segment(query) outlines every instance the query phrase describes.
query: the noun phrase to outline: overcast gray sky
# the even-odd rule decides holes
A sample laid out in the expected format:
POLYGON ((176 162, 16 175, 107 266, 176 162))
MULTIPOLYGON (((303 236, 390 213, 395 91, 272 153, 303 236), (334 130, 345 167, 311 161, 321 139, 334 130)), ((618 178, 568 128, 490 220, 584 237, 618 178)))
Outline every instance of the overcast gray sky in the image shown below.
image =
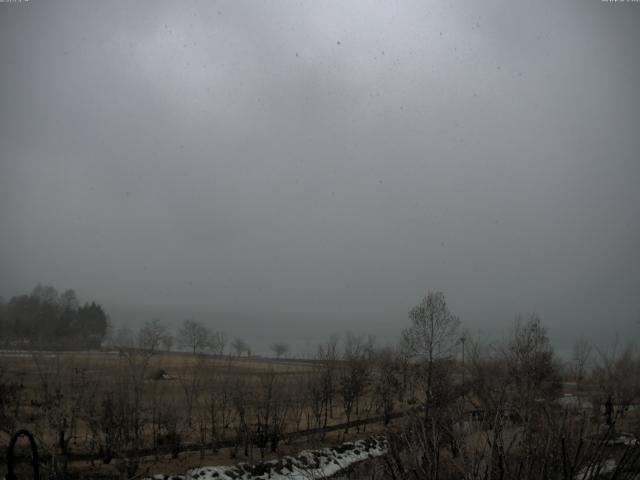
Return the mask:
POLYGON ((384 344, 408 324, 407 311, 429 290, 442 290, 467 329, 491 333, 509 324, 518 312, 538 312, 561 350, 579 333, 601 341, 619 332, 624 338, 640 337, 640 3, 605 3, 595 0, 553 2, 455 1, 369 1, 83 2, 35 0, 0 4, 0 292, 6 299, 31 290, 37 282, 75 289, 81 299, 101 301, 116 323, 137 323, 156 315, 170 322, 193 316, 262 347, 280 337, 302 349, 336 331, 372 332, 384 344))

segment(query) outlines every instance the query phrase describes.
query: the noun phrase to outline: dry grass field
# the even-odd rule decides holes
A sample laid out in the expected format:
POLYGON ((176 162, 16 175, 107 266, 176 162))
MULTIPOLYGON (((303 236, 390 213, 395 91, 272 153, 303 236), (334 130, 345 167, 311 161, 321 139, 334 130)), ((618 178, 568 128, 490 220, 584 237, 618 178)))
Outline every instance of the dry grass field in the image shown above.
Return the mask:
MULTIPOLYGON (((147 352, 133 349, 116 352, 34 353, 6 352, 0 355, 0 449, 5 452, 10 433, 24 427, 34 434, 38 444, 42 469, 61 478, 135 478, 154 473, 182 473, 192 467, 259 461, 381 432, 396 436, 402 449, 411 449, 416 441, 425 452, 430 448, 421 436, 423 395, 421 368, 403 369, 404 363, 379 355, 354 359, 321 358, 313 361, 147 352), (381 416, 388 408, 403 417, 386 429, 381 416), (347 432, 343 425, 349 421, 357 423, 347 432), (372 424, 358 424, 368 419, 373 420, 372 424)), ((455 438, 464 458, 484 463, 491 455, 494 421, 505 422, 499 433, 501 440, 517 446, 514 451, 525 452, 526 443, 519 443, 525 434, 537 436, 545 442, 565 436, 573 440, 595 436, 603 429, 602 388, 598 382, 558 383, 548 400, 524 402, 519 420, 512 420, 514 400, 518 400, 516 384, 489 360, 468 366, 466 389, 456 362, 438 364, 445 382, 434 386, 445 401, 434 396, 435 420, 443 432, 435 456, 452 468, 459 468, 453 445, 455 438), (489 418, 482 418, 482 411, 492 411, 483 394, 502 394, 503 401, 489 418), (579 398, 583 405, 576 409, 575 401, 579 398)), ((632 405, 616 418, 616 431, 639 432, 640 411, 632 405)), ((7 473, 4 452, 0 475, 7 473)), ((548 383, 541 383, 539 391, 547 391, 548 383)), ((22 458, 29 458, 21 442, 22 458)))
MULTIPOLYGON (((180 473, 190 466, 265 459, 275 454, 290 453, 310 445, 350 438, 342 431, 311 438, 285 439, 290 432, 339 424, 346 420, 342 406, 335 392, 337 380, 333 378, 334 385, 327 387, 326 369, 317 362, 299 360, 200 356, 183 353, 164 353, 151 355, 132 350, 127 352, 33 353, 5 353, 0 356, 0 378, 3 384, 15 386, 15 396, 3 400, 5 425, 1 427, 0 448, 5 451, 10 431, 25 427, 36 436, 42 456, 55 459, 64 454, 69 471, 92 471, 92 476, 114 477, 134 455, 138 471, 180 473), (326 388, 331 388, 333 398, 326 399, 326 388)), ((375 415, 374 397, 368 393, 361 399, 357 411, 349 420, 375 415)), ((368 426, 368 432, 377 430, 376 426, 368 426)))

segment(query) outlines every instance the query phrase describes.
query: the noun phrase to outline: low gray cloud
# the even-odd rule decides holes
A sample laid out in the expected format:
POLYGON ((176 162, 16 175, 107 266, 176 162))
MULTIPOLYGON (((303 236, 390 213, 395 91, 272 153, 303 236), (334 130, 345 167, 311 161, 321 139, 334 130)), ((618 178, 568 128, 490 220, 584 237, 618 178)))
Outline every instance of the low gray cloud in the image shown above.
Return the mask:
POLYGON ((287 335, 304 347, 336 330, 372 331, 386 342, 407 323, 406 312, 429 289, 441 289, 469 330, 497 331, 519 312, 538 311, 562 349, 579 329, 595 339, 637 334, 640 328, 640 205, 639 118, 638 5, 575 1, 554 4, 429 2, 47 2, 0 3, 0 222, 0 293, 7 298, 45 282, 103 302, 117 322, 137 322, 153 314, 177 321, 191 314, 258 343, 287 335))

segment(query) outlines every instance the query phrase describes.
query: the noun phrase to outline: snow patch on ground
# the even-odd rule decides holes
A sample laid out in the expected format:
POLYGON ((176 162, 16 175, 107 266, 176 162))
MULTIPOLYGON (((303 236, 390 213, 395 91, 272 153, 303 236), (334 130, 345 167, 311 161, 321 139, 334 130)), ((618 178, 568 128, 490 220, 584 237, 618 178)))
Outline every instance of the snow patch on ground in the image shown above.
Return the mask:
POLYGON ((280 459, 257 464, 240 463, 234 466, 217 466, 201 467, 190 470, 184 475, 155 475, 145 480, 306 480, 328 478, 357 463, 386 454, 387 450, 387 440, 383 437, 373 437, 368 439, 344 443, 337 447, 303 451, 296 457, 286 456, 280 459))
POLYGON ((617 465, 616 461, 613 459, 607 459, 599 468, 589 467, 585 467, 576 475, 575 480, 587 480, 595 478, 599 476, 613 473, 616 469, 617 465))
POLYGON ((607 444, 614 445, 618 445, 635 446, 640 444, 637 438, 632 434, 626 433, 621 432, 618 436, 614 438, 607 441, 607 444))

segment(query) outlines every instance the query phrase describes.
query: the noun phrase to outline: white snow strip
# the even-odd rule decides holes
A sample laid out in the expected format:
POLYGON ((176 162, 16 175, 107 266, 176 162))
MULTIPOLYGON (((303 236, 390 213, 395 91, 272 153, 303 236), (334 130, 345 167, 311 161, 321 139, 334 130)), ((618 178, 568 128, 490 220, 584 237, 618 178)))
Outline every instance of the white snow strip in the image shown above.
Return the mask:
POLYGON ((338 447, 303 451, 296 457, 287 456, 279 459, 253 465, 245 463, 240 463, 234 466, 217 466, 201 467, 190 470, 184 475, 169 476, 165 475, 155 475, 146 480, 307 480, 328 478, 359 462, 384 455, 387 451, 387 442, 382 436, 368 439, 345 443, 338 447))

